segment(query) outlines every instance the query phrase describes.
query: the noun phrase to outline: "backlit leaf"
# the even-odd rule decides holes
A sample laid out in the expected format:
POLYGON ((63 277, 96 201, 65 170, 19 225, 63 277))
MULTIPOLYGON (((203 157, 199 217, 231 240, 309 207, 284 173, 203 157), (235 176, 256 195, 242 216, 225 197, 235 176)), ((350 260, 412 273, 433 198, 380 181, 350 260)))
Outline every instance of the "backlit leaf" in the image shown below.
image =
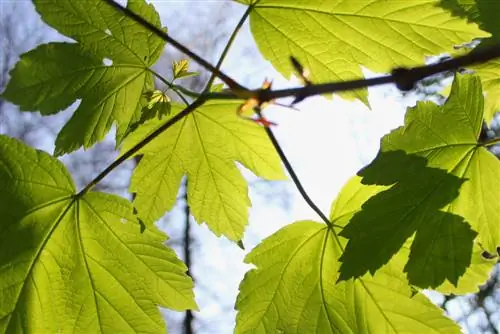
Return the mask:
MULTIPOLYGON (((256 268, 249 271, 241 284, 236 306, 238 311, 235 333, 460 333, 459 328, 422 294, 413 292, 402 273, 401 263, 393 262, 379 271, 374 278, 367 276, 357 280, 350 280, 337 283, 339 264, 338 259, 345 244, 334 232, 324 225, 310 221, 300 221, 287 226, 262 242, 245 259, 246 263, 254 264, 256 268)), ((349 204, 344 207, 332 209, 332 222, 341 226, 351 214, 349 204)))
MULTIPOLYGON (((491 37, 482 41, 477 50, 500 41, 500 24, 498 24, 498 14, 500 11, 500 2, 488 0, 441 0, 440 6, 448 9, 455 15, 465 17, 469 20, 476 23, 485 31, 491 33, 491 37)), ((496 112, 500 111, 500 61, 496 59, 486 63, 475 65, 471 67, 481 79, 483 90, 486 94, 485 99, 485 112, 484 116, 487 123, 491 122, 496 112)))
MULTIPOLYGON (((343 81, 362 77, 361 66, 377 72, 389 72, 393 67, 423 64, 426 56, 439 54, 451 50, 454 45, 468 42, 475 38, 489 36, 473 23, 468 24, 466 19, 454 16, 448 11, 438 6, 440 0, 378 0, 344 1, 340 0, 324 1, 296 0, 239 0, 239 2, 254 6, 250 16, 252 33, 262 54, 284 75, 288 77, 295 71, 288 57, 293 56, 311 71, 312 82, 343 81)), ((360 99, 367 105, 367 90, 342 93, 343 97, 360 99)))
POLYGON ((153 226, 141 232, 130 202, 118 196, 91 191, 80 198, 75 197, 75 189, 72 179, 62 163, 45 153, 28 147, 16 140, 0 135, 0 183, 2 187, 0 194, 0 306, 0 333, 121 333, 130 332, 153 333, 165 333, 165 323, 157 306, 180 310, 197 308, 193 296, 193 282, 186 274, 187 267, 178 259, 173 250, 165 246, 166 236, 153 226))
MULTIPOLYGON (((279 180, 285 177, 278 157, 262 127, 239 117, 235 113, 242 101, 213 101, 206 104, 174 125, 138 153, 144 154, 132 177, 130 191, 137 194, 134 202, 140 216, 148 225, 157 220, 174 205, 182 177, 187 174, 188 184, 188 202, 192 213, 199 223, 205 222, 216 235, 224 235, 234 241, 240 240, 248 220, 248 207, 250 203, 247 192, 247 184, 236 165, 237 161, 262 178, 279 180)), ((125 139, 122 153, 129 149, 164 123, 151 119, 125 139)), ((171 118, 183 109, 180 105, 173 104, 171 118)))
MULTIPOLYGON (((43 20, 61 33, 77 41, 78 43, 54 43, 44 44, 24 54, 11 73, 12 77, 2 97, 20 106, 21 110, 32 111, 39 111, 44 115, 53 114, 65 109, 78 100, 81 100, 79 107, 57 137, 55 154, 59 155, 73 151, 82 146, 86 148, 103 139, 115 122, 117 126, 117 142, 121 141, 129 125, 139 118, 142 106, 140 102, 142 93, 153 88, 153 79, 151 73, 147 70, 159 57, 164 45, 163 41, 141 26, 117 11, 101 0, 74 1, 70 0, 34 0, 35 5, 43 20)), ((128 8, 142 16, 159 27, 160 23, 158 14, 151 5, 146 4, 143 0, 129 1, 128 8)))
MULTIPOLYGON (((376 195, 386 190, 391 188, 391 186, 372 185, 364 185, 361 181, 361 177, 355 176, 348 181, 341 190, 332 206, 331 219, 338 217, 335 222, 337 225, 344 226, 352 219, 355 214, 362 210, 362 205, 376 195)), ((465 272, 460 278, 456 286, 447 281, 434 289, 437 291, 447 294, 465 294, 478 292, 479 286, 486 283, 494 266, 496 259, 492 260, 485 259, 481 254, 483 252, 476 242, 473 248, 472 258, 470 265, 465 272)), ((400 263, 402 267, 408 260, 410 252, 410 248, 415 238, 411 237, 405 243, 395 256, 392 258, 390 263, 400 263)), ((427 268, 420 273, 423 277, 436 275, 433 273, 437 271, 438 275, 444 275, 440 273, 446 271, 447 265, 440 267, 427 268)), ((444 258, 450 260, 449 256, 444 258)))
POLYGON ((423 287, 435 287, 441 285, 446 279, 455 285, 471 261, 473 242, 477 231, 478 235, 476 240, 484 249, 493 253, 500 244, 500 215, 500 202, 496 200, 500 186, 500 161, 478 143, 483 115, 483 101, 480 82, 478 77, 457 75, 448 100, 442 108, 431 102, 420 102, 406 113, 405 127, 400 127, 383 138, 381 151, 376 159, 360 173, 364 184, 392 186, 364 203, 361 211, 354 216, 341 234, 349 239, 342 261, 342 279, 361 276, 368 271, 374 272, 391 258, 415 232, 409 260, 405 268, 411 283, 423 287))
POLYGON ((500 60, 496 59, 486 63, 480 64, 475 66, 471 68, 480 77, 485 95, 485 104, 484 108, 485 110, 484 117, 488 125, 492 121, 496 113, 500 111, 500 60))

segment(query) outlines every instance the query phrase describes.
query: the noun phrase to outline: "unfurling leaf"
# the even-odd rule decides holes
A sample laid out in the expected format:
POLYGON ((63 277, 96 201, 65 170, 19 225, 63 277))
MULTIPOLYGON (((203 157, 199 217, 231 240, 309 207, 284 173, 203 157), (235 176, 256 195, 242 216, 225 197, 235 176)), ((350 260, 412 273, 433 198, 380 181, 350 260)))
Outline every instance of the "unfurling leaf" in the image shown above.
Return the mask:
MULTIPOLYGON (((262 116, 262 111, 265 107, 274 102, 273 100, 269 101, 261 101, 256 97, 251 97, 239 106, 237 110, 237 115, 242 118, 256 123, 265 127, 274 126, 277 124, 268 120, 262 116), (257 115, 257 118, 252 118, 253 115, 257 115)), ((272 87, 272 82, 266 78, 263 83, 261 87, 262 90, 270 90, 272 87)))
POLYGON ((147 120, 156 117, 161 120, 163 116, 169 116, 171 109, 171 101, 169 97, 163 91, 159 90, 149 91, 144 93, 144 95, 147 99, 147 103, 145 107, 142 108, 141 123, 143 123, 147 120))
POLYGON ((189 63, 188 59, 183 59, 178 61, 174 61, 172 64, 172 70, 173 80, 177 79, 199 75, 199 73, 197 72, 192 72, 188 71, 189 63))

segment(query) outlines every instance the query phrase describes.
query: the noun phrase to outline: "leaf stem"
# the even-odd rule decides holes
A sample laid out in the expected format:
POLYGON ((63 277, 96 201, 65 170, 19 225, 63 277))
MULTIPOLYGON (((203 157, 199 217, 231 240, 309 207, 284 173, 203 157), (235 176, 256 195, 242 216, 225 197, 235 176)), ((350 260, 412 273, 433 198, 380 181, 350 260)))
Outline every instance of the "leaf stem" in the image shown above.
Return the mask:
MULTIPOLYGON (((296 187, 303 198, 313 211, 315 211, 322 220, 326 223, 329 228, 333 230, 334 227, 343 229, 343 227, 339 225, 333 224, 323 212, 319 208, 310 197, 300 181, 300 180, 276 138, 273 132, 270 128, 266 126, 264 128, 268 136, 285 167, 291 178, 296 187)), ((261 111, 257 111, 258 117, 262 117, 261 111)))
POLYGON ((176 40, 168 35, 168 34, 128 8, 122 6, 113 0, 103 0, 109 5, 122 13, 126 16, 135 21, 151 32, 171 45, 211 72, 215 74, 234 91, 247 91, 247 89, 239 84, 230 77, 212 65, 204 59, 176 40))
POLYGON ((495 145, 500 144, 500 137, 496 137, 498 138, 494 138, 483 143, 482 146, 486 147, 490 147, 495 145))
POLYGON ((96 177, 79 192, 75 197, 80 197, 84 195, 103 179, 117 167, 132 156, 166 130, 201 106, 207 101, 205 98, 201 97, 191 104, 187 106, 184 110, 174 116, 137 144, 130 149, 109 165, 96 177))
POLYGON ((306 98, 312 96, 345 91, 393 83, 401 90, 411 90, 418 81, 430 76, 449 71, 457 71, 458 69, 487 62, 500 57, 500 44, 496 44, 479 50, 474 50, 465 55, 443 61, 439 63, 413 67, 411 68, 394 68, 391 75, 380 76, 368 79, 358 79, 347 81, 343 81, 315 84, 311 84, 303 87, 276 90, 260 89, 247 91, 246 94, 236 94, 232 92, 213 92, 206 95, 206 99, 245 99, 251 97, 255 98, 262 102, 270 101, 274 99, 289 97, 297 97, 306 98))
POLYGON ((160 74, 152 69, 148 67, 148 71, 151 73, 161 81, 170 89, 176 93, 183 102, 187 105, 189 105, 189 103, 182 93, 180 91, 176 85, 169 81, 160 74))
POLYGON ((249 98, 255 98, 262 102, 265 102, 280 98, 299 96, 306 98, 312 96, 335 92, 348 91, 356 89, 392 83, 395 81, 390 74, 389 76, 383 76, 367 79, 359 79, 348 81, 333 82, 318 84, 313 84, 302 87, 275 90, 263 89, 252 90, 248 91, 248 96, 243 96, 240 94, 235 94, 232 92, 213 92, 205 94, 205 98, 214 100, 239 99, 243 100, 249 98))
POLYGON ((187 96, 191 97, 195 99, 199 98, 202 94, 188 89, 182 86, 175 84, 173 84, 173 88, 174 86, 178 91, 187 96))
MULTIPOLYGON (((219 71, 236 37, 244 23, 253 9, 254 8, 254 4, 247 7, 247 9, 235 27, 223 51, 220 56, 215 68, 219 71)), ((217 77, 216 72, 212 72, 212 74, 205 87, 204 92, 208 93, 214 81, 217 77)))

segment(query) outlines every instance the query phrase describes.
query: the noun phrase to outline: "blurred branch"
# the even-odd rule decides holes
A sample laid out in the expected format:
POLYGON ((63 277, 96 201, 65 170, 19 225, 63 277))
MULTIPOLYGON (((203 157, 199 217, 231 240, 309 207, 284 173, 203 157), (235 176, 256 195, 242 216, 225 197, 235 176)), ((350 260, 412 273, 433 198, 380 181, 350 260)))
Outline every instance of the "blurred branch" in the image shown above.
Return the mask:
MULTIPOLYGON (((185 190, 183 196, 185 204, 184 213, 185 217, 185 222, 183 243, 184 261, 187 267, 187 274, 194 280, 190 269, 192 264, 191 263, 191 248, 190 225, 190 210, 188 202, 188 195, 187 190, 188 186, 188 182, 187 177, 184 186, 185 190)), ((194 316, 192 310, 186 310, 185 314, 184 323, 184 334, 194 334, 193 327, 194 316)))

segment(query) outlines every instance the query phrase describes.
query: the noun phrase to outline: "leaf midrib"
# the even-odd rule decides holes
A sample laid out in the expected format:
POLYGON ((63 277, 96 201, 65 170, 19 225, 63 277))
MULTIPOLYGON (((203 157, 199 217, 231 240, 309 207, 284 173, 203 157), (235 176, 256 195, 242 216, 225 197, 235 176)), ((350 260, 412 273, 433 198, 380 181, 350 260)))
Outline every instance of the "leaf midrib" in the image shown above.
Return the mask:
MULTIPOLYGON (((232 235, 236 240, 240 238, 239 234, 236 230, 231 223, 230 215, 228 213, 227 208, 223 199, 221 196, 221 192, 218 187, 210 162, 208 155, 208 151, 205 147, 205 144, 200 131, 198 123, 196 119, 196 114, 191 115, 194 124, 203 154, 203 157, 206 163, 209 168, 207 168, 213 183, 216 189, 217 194, 225 215, 230 224, 228 224, 232 231, 232 235)), ((231 239, 228 234, 224 233, 222 234, 226 235, 226 236, 231 239)), ((219 230, 218 233, 221 233, 219 230)))

